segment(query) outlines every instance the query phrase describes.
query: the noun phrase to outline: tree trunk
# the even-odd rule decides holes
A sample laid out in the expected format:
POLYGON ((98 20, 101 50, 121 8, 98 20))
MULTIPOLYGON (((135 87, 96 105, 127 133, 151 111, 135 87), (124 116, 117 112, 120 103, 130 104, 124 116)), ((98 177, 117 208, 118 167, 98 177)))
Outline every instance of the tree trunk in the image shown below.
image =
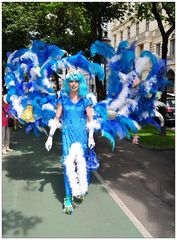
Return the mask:
POLYGON ((166 33, 162 38, 162 59, 166 60, 167 59, 168 47, 168 41, 169 35, 168 37, 166 33))
MULTIPOLYGON (((163 58, 166 62, 168 50, 168 36, 165 34, 162 38, 162 60, 163 58)), ((161 128, 160 134, 165 136, 166 134, 166 108, 160 108, 160 110, 159 110, 162 115, 163 115, 164 121, 164 126, 162 127, 161 128)), ((167 92, 167 87, 164 88, 166 89, 162 92, 161 101, 166 104, 167 92)))
MULTIPOLYGON (((95 21, 94 17, 92 20, 91 18, 91 29, 92 43, 96 40, 101 40, 102 36, 102 32, 101 23, 98 19, 98 17, 95 21)), ((97 101, 101 101, 101 100, 105 99, 104 88, 102 81, 99 80, 98 77, 95 77, 96 89, 97 97, 97 101)), ((93 61, 96 63, 102 64, 101 63, 101 57, 98 55, 95 56, 93 61)))
POLYGON ((99 80, 97 76, 95 78, 96 85, 97 95, 97 101, 100 101, 105 99, 104 94, 104 90, 103 86, 102 81, 99 80))
MULTIPOLYGON (((105 99, 104 89, 103 82, 99 80, 97 76, 95 78, 96 87, 97 97, 97 101, 100 101, 105 99)), ((101 57, 97 55, 96 55, 94 59, 94 63, 95 62, 100 64, 101 62, 101 57)))
MULTIPOLYGON (((163 24, 163 20, 160 14, 159 13, 157 6, 158 3, 156 2, 152 2, 151 4, 152 8, 152 12, 157 22, 159 29, 161 33, 162 39, 162 59, 167 60, 168 46, 168 41, 170 34, 174 31, 175 27, 175 25, 173 21, 171 22, 171 26, 166 32, 163 24)), ((164 125, 161 129, 160 135, 166 135, 166 109, 164 108, 160 108, 159 111, 163 116, 164 120, 164 125)), ((162 94, 161 101, 166 104, 167 90, 166 86, 165 89, 162 94)), ((166 12, 169 17, 169 14, 166 10, 166 12)))

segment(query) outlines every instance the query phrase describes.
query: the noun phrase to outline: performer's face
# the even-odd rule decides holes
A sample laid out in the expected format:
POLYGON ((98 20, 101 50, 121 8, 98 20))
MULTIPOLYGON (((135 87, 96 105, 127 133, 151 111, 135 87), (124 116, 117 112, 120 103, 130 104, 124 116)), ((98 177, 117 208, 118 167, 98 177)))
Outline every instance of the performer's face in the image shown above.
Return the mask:
POLYGON ((77 92, 79 87, 79 81, 75 80, 73 80, 69 82, 69 85, 71 92, 77 92))

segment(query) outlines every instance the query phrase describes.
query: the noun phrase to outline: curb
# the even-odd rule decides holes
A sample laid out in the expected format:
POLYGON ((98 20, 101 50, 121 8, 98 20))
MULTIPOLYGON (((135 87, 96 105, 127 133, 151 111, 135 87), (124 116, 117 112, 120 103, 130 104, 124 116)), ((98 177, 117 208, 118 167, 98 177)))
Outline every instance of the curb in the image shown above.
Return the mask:
POLYGON ((164 147, 166 148, 161 147, 147 146, 146 146, 142 144, 134 144, 128 139, 126 139, 126 140, 134 145, 136 145, 138 147, 150 150, 155 151, 171 151, 175 150, 175 147, 164 147))
POLYGON ((165 148, 161 147, 147 146, 140 144, 134 144, 141 148, 147 149, 155 151, 171 151, 175 150, 175 147, 170 147, 166 148, 168 147, 165 148))

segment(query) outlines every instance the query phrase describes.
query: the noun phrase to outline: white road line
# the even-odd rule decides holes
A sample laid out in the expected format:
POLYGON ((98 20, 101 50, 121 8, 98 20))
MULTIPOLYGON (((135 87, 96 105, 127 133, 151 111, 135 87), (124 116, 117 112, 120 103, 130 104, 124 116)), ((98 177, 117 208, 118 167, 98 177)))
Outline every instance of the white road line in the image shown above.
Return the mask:
POLYGON ((94 172, 94 174, 97 178, 102 184, 103 185, 110 195, 118 205, 128 217, 140 232, 143 236, 143 237, 148 238, 153 238, 153 237, 149 232, 141 223, 127 207, 117 195, 110 187, 106 182, 100 175, 98 172, 94 172))

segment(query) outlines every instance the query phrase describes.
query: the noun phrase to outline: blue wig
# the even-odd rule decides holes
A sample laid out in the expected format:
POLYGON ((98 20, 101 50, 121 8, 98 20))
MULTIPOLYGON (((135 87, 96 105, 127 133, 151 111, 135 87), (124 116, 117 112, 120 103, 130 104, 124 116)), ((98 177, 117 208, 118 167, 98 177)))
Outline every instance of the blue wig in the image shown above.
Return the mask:
POLYGON ((69 82, 74 81, 74 80, 79 82, 78 96, 81 97, 85 97, 87 95, 88 91, 88 89, 85 78, 84 77, 81 73, 73 73, 69 74, 69 76, 67 76, 64 82, 64 90, 69 96, 70 92, 69 82))

